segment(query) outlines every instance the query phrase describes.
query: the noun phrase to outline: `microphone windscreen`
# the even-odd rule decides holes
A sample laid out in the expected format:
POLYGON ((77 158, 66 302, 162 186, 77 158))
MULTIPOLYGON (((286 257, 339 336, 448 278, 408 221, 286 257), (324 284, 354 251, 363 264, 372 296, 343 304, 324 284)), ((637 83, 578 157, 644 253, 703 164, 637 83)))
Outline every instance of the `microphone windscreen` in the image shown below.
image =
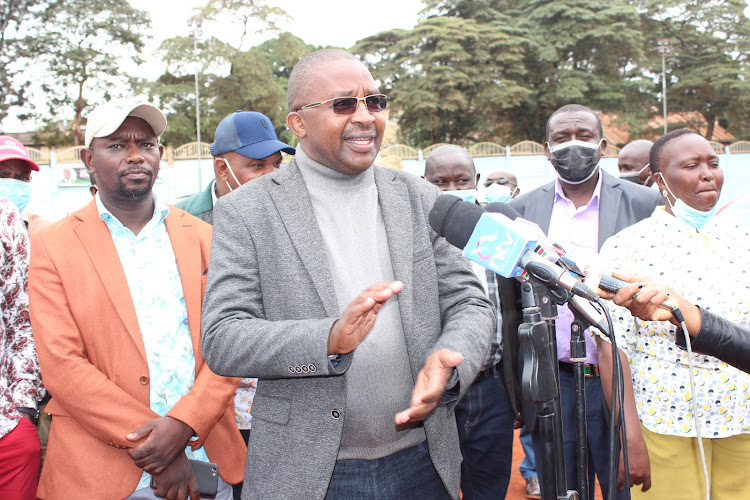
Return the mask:
POLYGON ((494 202, 487 204, 484 208, 486 212, 499 213, 506 216, 511 220, 521 217, 521 214, 516 210, 506 203, 500 202, 494 202))
POLYGON ((441 195, 436 200, 429 214, 428 218, 430 225, 440 236, 444 236, 448 242, 459 248, 464 248, 470 237, 480 217, 485 211, 475 203, 465 202, 458 197, 451 195, 441 195))

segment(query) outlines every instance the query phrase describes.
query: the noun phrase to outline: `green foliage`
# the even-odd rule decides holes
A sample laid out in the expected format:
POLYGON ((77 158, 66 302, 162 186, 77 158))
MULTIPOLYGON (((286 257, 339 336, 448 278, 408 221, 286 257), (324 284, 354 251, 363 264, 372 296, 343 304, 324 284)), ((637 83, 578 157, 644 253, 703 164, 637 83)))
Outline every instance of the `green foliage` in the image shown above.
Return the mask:
POLYGON ((393 105, 404 140, 415 145, 439 142, 465 143, 485 140, 508 141, 527 139, 542 140, 547 117, 562 104, 577 102, 614 112, 626 109, 626 97, 641 99, 633 89, 641 85, 639 76, 630 70, 642 56, 638 14, 625 0, 612 0, 606 3, 593 0, 533 0, 517 3, 500 0, 457 1, 427 1, 423 20, 412 30, 395 30, 361 40, 353 50, 374 62, 375 73, 393 98, 393 105))
POLYGON ((24 106, 26 102, 26 91, 29 84, 28 80, 23 81, 21 73, 24 68, 21 60, 27 48, 26 40, 20 33, 38 20, 40 12, 47 8, 51 2, 46 0, 19 0, 9 1, 0 2, 0 90, 0 122, 7 116, 9 108, 13 106, 24 106))
POLYGON ((58 116, 68 116, 72 107, 73 112, 74 145, 82 143, 81 123, 82 114, 89 104, 85 96, 96 87, 106 98, 119 80, 121 64, 128 59, 140 64, 139 54, 144 44, 142 30, 147 29, 150 23, 148 13, 133 8, 124 0, 66 0, 53 3, 39 15, 40 21, 33 34, 27 37, 28 56, 34 59, 35 63, 44 65, 47 77, 41 87, 47 96, 50 114, 54 119, 58 116), (115 55, 118 51, 124 55, 115 55))
MULTIPOLYGON (((748 52, 750 41, 750 20, 743 14, 748 5, 743 0, 724 0, 654 1, 638 1, 643 16, 648 22, 646 32, 650 58, 647 68, 656 75, 661 72, 661 58, 656 49, 656 39, 667 38, 671 40, 673 54, 666 58, 668 91, 667 91, 669 111, 699 111, 709 125, 705 135, 711 140, 715 124, 720 120, 733 132, 740 136, 748 137, 750 132, 746 112, 750 99, 750 82, 748 77, 748 52)), ((658 79, 658 92, 662 91, 658 79)))
POLYGON ((498 19, 490 23, 481 24, 471 19, 448 17, 431 17, 421 22, 412 30, 392 30, 361 40, 352 50, 362 55, 371 66, 374 76, 382 82, 382 89, 393 99, 389 105, 391 116, 397 116, 401 132, 406 142, 419 146, 439 142, 456 142, 470 138, 478 141, 492 138, 503 132, 503 123, 495 119, 518 105, 528 96, 528 90, 520 83, 525 75, 525 69, 521 63, 524 55, 524 34, 504 19, 498 19))
POLYGON ((167 144, 179 145, 196 140, 195 101, 195 81, 194 72, 198 69, 201 118, 201 141, 211 142, 219 122, 226 116, 238 110, 262 112, 271 119, 281 140, 292 140, 291 134, 286 128, 286 85, 291 68, 296 62, 314 49, 290 33, 281 33, 279 36, 247 51, 241 51, 213 38, 197 43, 197 52, 193 51, 193 42, 190 38, 178 37, 166 40, 161 45, 162 56, 167 65, 167 71, 155 82, 134 82, 135 88, 144 91, 159 101, 169 120, 169 125, 162 139, 167 144))

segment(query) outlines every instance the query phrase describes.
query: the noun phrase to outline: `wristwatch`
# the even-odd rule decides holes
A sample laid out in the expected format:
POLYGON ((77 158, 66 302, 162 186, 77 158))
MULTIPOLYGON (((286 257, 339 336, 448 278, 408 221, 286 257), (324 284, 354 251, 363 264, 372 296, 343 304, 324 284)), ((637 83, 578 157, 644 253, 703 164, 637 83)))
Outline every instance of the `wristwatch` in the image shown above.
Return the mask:
POLYGON ((33 424, 36 426, 38 422, 39 416, 39 410, 35 408, 25 407, 16 407, 16 412, 23 413, 29 415, 32 419, 33 424))

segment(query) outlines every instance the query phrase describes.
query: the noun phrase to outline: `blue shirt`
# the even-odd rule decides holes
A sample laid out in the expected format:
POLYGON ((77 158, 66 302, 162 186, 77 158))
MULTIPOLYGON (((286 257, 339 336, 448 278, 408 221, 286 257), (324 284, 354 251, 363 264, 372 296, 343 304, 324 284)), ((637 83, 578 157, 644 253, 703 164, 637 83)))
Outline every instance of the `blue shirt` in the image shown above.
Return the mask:
MULTIPOLYGON (((154 198, 154 215, 137 236, 108 211, 97 193, 96 198, 97 209, 112 237, 124 271, 134 305, 146 353, 150 377, 150 408, 162 417, 191 389, 195 378, 195 360, 182 285, 174 253, 164 220, 169 213, 168 207, 154 198)), ((185 451, 189 459, 209 461, 203 447, 193 450, 188 445, 185 451)), ((144 471, 137 489, 149 487, 150 475, 144 471)))

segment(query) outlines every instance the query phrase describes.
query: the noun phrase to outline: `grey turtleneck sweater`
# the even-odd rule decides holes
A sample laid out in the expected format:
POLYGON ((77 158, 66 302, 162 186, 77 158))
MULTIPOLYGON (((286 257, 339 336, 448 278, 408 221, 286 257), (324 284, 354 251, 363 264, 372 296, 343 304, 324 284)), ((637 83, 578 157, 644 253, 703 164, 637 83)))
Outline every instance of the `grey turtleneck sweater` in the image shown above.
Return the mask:
MULTIPOLYGON (((315 216, 324 242, 340 313, 360 293, 373 284, 394 279, 384 221, 379 204, 373 167, 358 175, 343 174, 314 161, 298 146, 295 158, 311 198, 315 216)), ((409 363, 397 295, 379 311, 375 326, 354 352, 352 363, 346 373, 347 399, 339 459, 374 459, 387 456, 422 442, 425 438, 423 428, 397 430, 394 421, 396 413, 408 408, 414 383, 409 363)))

